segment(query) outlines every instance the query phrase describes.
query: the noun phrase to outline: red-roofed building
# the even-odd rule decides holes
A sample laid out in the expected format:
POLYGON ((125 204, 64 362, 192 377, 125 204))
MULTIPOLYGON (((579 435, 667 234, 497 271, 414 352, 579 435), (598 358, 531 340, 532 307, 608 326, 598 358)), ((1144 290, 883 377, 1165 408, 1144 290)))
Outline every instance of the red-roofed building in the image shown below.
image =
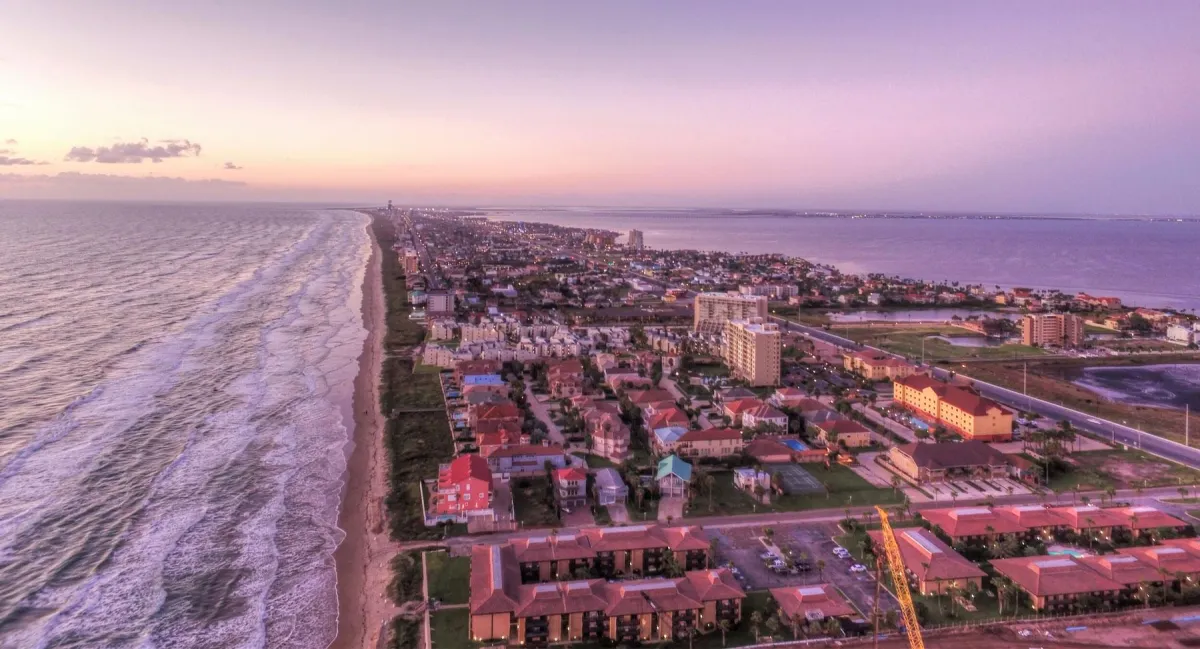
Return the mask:
POLYGON ((859 612, 854 608, 833 584, 821 584, 772 588, 770 592, 780 608, 782 621, 786 624, 797 618, 810 621, 820 621, 830 618, 848 618, 860 616, 859 612))
POLYGON ((570 465, 570 460, 561 446, 557 445, 520 445, 500 449, 491 454, 486 460, 493 473, 506 474, 510 476, 527 476, 544 475, 547 462, 553 469, 564 468, 570 465))
POLYGON ((975 507, 964 507, 951 509, 931 509, 923 511, 922 515, 933 525, 940 527, 942 531, 956 543, 977 541, 990 542, 996 538, 1015 534, 1024 535, 1026 528, 999 508, 975 507))
POLYGON ((1051 557, 1039 556, 1002 559, 993 559, 990 564, 998 573, 1006 577, 1029 596, 1033 609, 1049 611, 1072 610, 1075 602, 1081 597, 1091 596, 1110 601, 1116 601, 1126 586, 1103 575, 1076 559, 1065 554, 1051 557))
POLYGON ((487 458, 495 452, 504 448, 529 443, 530 439, 528 435, 523 435, 519 428, 510 428, 511 423, 493 432, 476 433, 476 439, 480 457, 487 458))
POLYGON ((941 425, 967 439, 975 439, 983 441, 1007 441, 1012 439, 1012 414, 993 401, 989 400, 966 388, 951 385, 934 379, 924 374, 914 374, 894 382, 894 403, 930 421, 941 425))
POLYGON ((1122 516, 1125 520, 1122 526, 1140 534, 1148 534, 1156 530, 1172 529, 1180 532, 1189 526, 1186 522, 1149 506, 1133 506, 1129 507, 1111 508, 1106 511, 1122 516))
POLYGON ((468 424, 475 429, 481 422, 508 423, 515 424, 519 427, 523 418, 521 410, 514 402, 506 401, 483 403, 468 407, 468 424))
POLYGON ((827 445, 831 446, 835 444, 849 448, 860 448, 871 445, 871 432, 861 424, 853 420, 843 418, 841 419, 832 419, 820 422, 814 425, 818 431, 818 439, 827 445))
POLYGON ((554 471, 555 488, 558 505, 565 509, 572 509, 582 507, 586 504, 587 471, 583 468, 569 467, 554 471))
POLYGON ((682 458, 708 457, 725 457, 741 453, 745 446, 741 431, 733 429, 721 428, 712 428, 700 430, 690 430, 686 432, 676 440, 671 450, 682 458))
POLYGON ((916 373, 916 367, 897 357, 879 351, 864 350, 844 355, 844 369, 858 374, 869 380, 877 381, 901 379, 916 373))
POLYGON ((467 516, 491 515, 493 502, 492 473, 489 468, 487 460, 475 454, 470 454, 457 457, 448 464, 441 465, 435 490, 431 495, 430 511, 437 520, 454 520, 465 523, 467 516))
POLYGON ((780 432, 787 432, 788 428, 788 419, 787 415, 774 407, 765 404, 756 408, 746 411, 742 415, 742 425, 746 428, 755 428, 761 426, 772 426, 780 432))
POLYGON ((756 409, 765 405, 762 401, 756 398, 744 398, 735 400, 727 401, 724 404, 724 415, 730 418, 731 425, 736 426, 743 426, 743 415, 747 412, 756 409))
POLYGON ((662 409, 647 409, 644 413, 646 429, 651 431, 661 428, 676 426, 687 428, 690 424, 690 419, 686 413, 673 405, 662 409))
MULTIPOLYGON (((895 530, 895 537, 900 550, 902 560, 910 578, 910 583, 915 584, 921 594, 926 595, 946 592, 950 587, 965 588, 971 583, 980 588, 985 573, 976 565, 953 550, 928 530, 921 528, 902 528, 895 530)), ((877 548, 883 548, 882 531, 867 532, 877 548)))

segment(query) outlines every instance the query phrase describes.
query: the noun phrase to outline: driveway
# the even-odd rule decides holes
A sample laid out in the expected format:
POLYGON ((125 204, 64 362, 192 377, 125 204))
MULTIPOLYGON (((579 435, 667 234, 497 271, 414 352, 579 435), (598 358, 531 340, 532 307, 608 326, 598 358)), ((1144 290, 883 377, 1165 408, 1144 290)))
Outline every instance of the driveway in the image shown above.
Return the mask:
POLYGON ((616 524, 624 524, 630 521, 628 510, 624 504, 607 505, 608 512, 613 523, 616 524))
POLYGON ((566 447, 567 443, 558 425, 554 423, 550 416, 547 404, 538 400, 530 387, 527 384, 525 394, 531 410, 536 418, 547 426, 549 439, 552 441, 566 447))
POLYGON ((658 513, 658 520, 661 522, 667 522, 669 516, 675 521, 682 521, 684 508, 686 504, 686 499, 674 497, 668 498, 665 497, 659 500, 658 513))

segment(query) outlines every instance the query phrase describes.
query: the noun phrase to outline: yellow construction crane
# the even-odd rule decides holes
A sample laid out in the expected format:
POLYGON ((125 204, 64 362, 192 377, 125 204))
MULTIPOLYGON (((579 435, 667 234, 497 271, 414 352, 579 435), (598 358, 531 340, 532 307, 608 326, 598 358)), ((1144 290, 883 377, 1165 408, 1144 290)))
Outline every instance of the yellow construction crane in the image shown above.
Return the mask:
POLYGON ((911 649, 924 649, 924 643, 916 613, 913 603, 900 550, 886 512, 882 507, 876 506, 880 519, 885 554, 892 577, 896 595, 899 601, 909 643, 911 649))

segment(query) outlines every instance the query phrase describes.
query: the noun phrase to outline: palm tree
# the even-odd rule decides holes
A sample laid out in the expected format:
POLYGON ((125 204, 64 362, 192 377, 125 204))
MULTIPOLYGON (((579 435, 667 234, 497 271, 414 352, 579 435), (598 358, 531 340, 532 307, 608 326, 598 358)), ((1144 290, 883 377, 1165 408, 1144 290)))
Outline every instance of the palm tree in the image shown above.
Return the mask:
POLYGON ((997 592, 998 613, 1002 618, 1004 613, 1003 609, 1005 601, 1011 587, 1011 583, 1008 578, 1001 575, 996 577, 992 582, 997 592))
POLYGON ((756 639, 756 644, 760 638, 760 628, 763 622, 763 615, 761 611, 756 610, 752 612, 750 617, 751 627, 756 639))
POLYGON ((708 501, 708 508, 709 512, 713 512, 713 494, 715 490, 715 479, 709 471, 700 470, 697 480, 702 490, 707 493, 708 501))
POLYGON ((1110 485, 1105 491, 1106 496, 1107 495, 1110 502, 1114 501, 1117 494, 1117 491, 1115 487, 1110 485))
POLYGON ((900 487, 904 483, 898 475, 893 475, 891 480, 891 484, 893 488, 894 495, 898 495, 900 487))
POLYGON ((722 646, 724 647, 726 644, 726 634, 730 631, 731 627, 730 622, 726 619, 721 619, 717 625, 722 637, 722 646))
POLYGON ((769 542, 773 542, 773 538, 775 533, 773 529, 774 528, 766 527, 763 531, 764 538, 765 536, 769 542))
POLYGON ((765 625, 772 636, 777 635, 781 625, 779 618, 775 615, 772 615, 766 619, 765 625))
POLYGON ((715 567, 716 563, 716 558, 719 547, 719 540, 713 537, 709 542, 708 562, 709 568, 715 567))
POLYGON ((797 612, 791 616, 790 621, 794 641, 798 638, 801 627, 805 624, 806 620, 804 616, 797 612))
POLYGON ((816 566, 818 570, 818 581, 823 582, 823 571, 826 566, 826 562, 822 559, 817 559, 816 566))
POLYGON ((1094 521, 1091 517, 1084 519, 1088 526, 1088 531, 1089 549, 1092 549, 1094 540, 1094 533, 1093 529, 1094 521))
POLYGON ((988 538, 988 544, 990 549, 994 549, 996 542, 995 528, 990 524, 985 527, 985 532, 988 538))

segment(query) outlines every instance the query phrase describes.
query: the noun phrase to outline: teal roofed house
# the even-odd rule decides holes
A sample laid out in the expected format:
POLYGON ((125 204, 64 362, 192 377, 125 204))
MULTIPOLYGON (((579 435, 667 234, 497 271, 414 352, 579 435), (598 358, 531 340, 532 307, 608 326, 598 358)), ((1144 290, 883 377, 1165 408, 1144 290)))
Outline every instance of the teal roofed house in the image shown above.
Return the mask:
POLYGON ((656 477, 662 497, 688 497, 688 486, 692 473, 692 466, 675 455, 671 455, 659 461, 656 477))

